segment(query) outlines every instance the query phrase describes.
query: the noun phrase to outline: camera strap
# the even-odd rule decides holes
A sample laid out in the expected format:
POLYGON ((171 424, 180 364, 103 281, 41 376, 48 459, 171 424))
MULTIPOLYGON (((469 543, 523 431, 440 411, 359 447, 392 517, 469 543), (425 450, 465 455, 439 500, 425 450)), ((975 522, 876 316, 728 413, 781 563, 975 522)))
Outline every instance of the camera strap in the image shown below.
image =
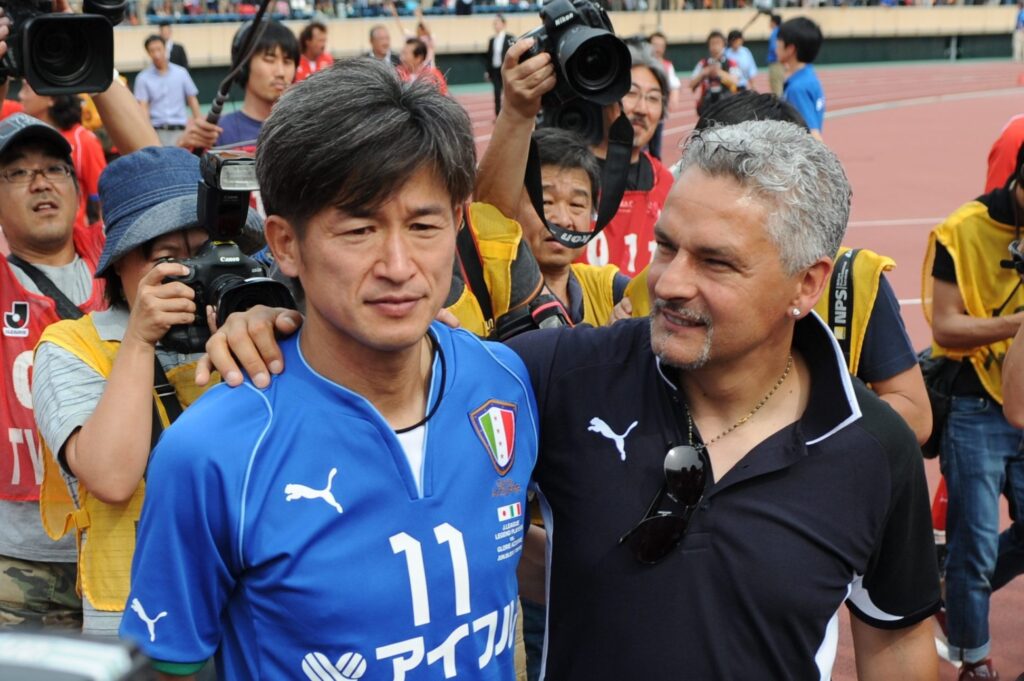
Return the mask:
POLYGON ((536 142, 531 138, 524 182, 528 194, 535 211, 550 233, 563 245, 570 248, 582 248, 598 235, 617 213, 625 190, 633 146, 633 127, 624 113, 620 115, 610 126, 607 156, 601 176, 601 188, 596 222, 593 231, 584 233, 565 229, 549 222, 545 217, 539 155, 536 142))
POLYGON ((495 323, 489 290, 486 285, 482 264, 474 235, 467 218, 457 235, 457 251, 465 283, 476 299, 483 315, 489 335, 493 330, 495 323))
POLYGON ((53 282, 46 274, 31 264, 12 253, 7 256, 8 262, 20 268, 33 282, 42 294, 54 302, 58 314, 61 319, 72 320, 81 318, 85 315, 53 282))
MULTIPOLYGON (((168 422, 172 425, 181 414, 183 410, 177 396, 174 388, 167 377, 158 357, 154 356, 154 390, 158 398, 163 405, 168 418, 168 422)), ((155 400, 153 406, 153 424, 151 432, 151 452, 155 447, 162 432, 163 426, 155 400)))

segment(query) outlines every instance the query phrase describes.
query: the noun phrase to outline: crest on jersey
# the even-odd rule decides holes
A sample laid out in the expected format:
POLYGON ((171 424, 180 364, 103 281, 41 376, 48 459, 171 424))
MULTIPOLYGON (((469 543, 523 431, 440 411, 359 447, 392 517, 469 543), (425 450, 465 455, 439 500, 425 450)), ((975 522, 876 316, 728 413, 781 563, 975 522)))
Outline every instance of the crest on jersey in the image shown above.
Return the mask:
POLYGON ((27 337, 30 333, 28 328, 30 309, 28 302, 20 301, 13 301, 11 310, 4 313, 3 335, 10 337, 27 337))
POLYGON ((491 399, 469 414, 474 429, 490 456, 496 471, 503 476, 511 470, 514 460, 516 404, 491 399))

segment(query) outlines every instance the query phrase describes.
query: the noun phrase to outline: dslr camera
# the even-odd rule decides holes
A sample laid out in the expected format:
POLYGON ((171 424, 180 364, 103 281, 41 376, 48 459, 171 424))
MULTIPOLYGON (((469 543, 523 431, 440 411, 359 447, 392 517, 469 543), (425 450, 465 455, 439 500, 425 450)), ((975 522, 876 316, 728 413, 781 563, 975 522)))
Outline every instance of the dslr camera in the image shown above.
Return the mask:
POLYGON ((12 21, 11 32, 7 40, 8 52, 0 63, 0 77, 25 78, 37 94, 48 96, 105 91, 111 84, 114 65, 113 52, 113 26, 121 22, 125 15, 126 0, 84 0, 84 14, 52 14, 51 0, 0 0, 0 4, 12 21))
POLYGON ((588 0, 550 0, 541 11, 542 25, 525 34, 520 38, 535 38, 535 45, 521 57, 521 61, 543 52, 550 53, 555 66, 557 82, 555 88, 542 97, 541 126, 554 127, 575 131, 592 143, 599 143, 603 136, 603 122, 602 107, 618 101, 629 91, 631 83, 631 56, 625 43, 614 35, 613 28, 604 8, 588 0))
POLYGON ((197 211, 199 225, 211 236, 194 257, 178 261, 189 268, 189 275, 169 277, 167 281, 181 281, 195 290, 196 318, 192 324, 172 326, 161 342, 164 346, 185 354, 203 351, 210 334, 205 312, 207 304, 214 307, 219 327, 231 313, 243 311, 257 305, 295 309, 294 299, 284 284, 267 277, 263 266, 243 252, 236 241, 242 237, 248 214, 251 192, 258 189, 255 173, 255 160, 250 153, 233 151, 205 152, 200 160, 202 179, 198 186, 197 211))

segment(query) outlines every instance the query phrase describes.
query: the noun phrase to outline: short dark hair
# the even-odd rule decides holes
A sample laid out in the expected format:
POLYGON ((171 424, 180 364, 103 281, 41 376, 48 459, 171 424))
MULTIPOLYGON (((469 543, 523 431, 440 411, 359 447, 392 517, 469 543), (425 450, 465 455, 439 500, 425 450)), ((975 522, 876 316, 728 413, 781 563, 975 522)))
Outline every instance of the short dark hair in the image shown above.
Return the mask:
POLYGON ((651 33, 648 38, 648 42, 652 41, 656 38, 660 38, 667 42, 667 38, 664 33, 660 31, 656 31, 651 33))
POLYGON ((53 103, 49 110, 49 114, 57 128, 61 130, 68 130, 81 121, 82 113, 82 101, 80 97, 76 95, 57 95, 52 97, 53 103))
MULTIPOLYGON (((273 54, 278 48, 287 57, 298 65, 299 59, 299 48, 297 39, 292 31, 276 20, 271 20, 266 22, 265 28, 259 37, 255 47, 251 53, 251 59, 264 54, 273 54)), ((252 28, 251 20, 238 29, 232 42, 231 49, 232 64, 237 64, 242 56, 241 51, 245 41, 247 32, 252 28)), ((248 82, 249 70, 248 62, 235 79, 244 88, 248 82)))
POLYGON ((144 49, 148 51, 149 45, 154 42, 158 42, 166 46, 166 42, 163 37, 156 34, 151 34, 145 39, 144 44, 144 49))
POLYGON ((823 42, 823 36, 819 26, 813 21, 805 17, 797 17, 784 22, 779 26, 778 39, 787 45, 795 46, 797 60, 802 63, 812 63, 817 57, 823 42))
POLYGON ((731 45, 735 40, 743 39, 743 32, 737 29, 732 29, 728 34, 726 42, 731 45))
POLYGON ((705 42, 707 45, 714 38, 720 38, 725 43, 725 35, 721 31, 716 29, 711 31, 708 35, 705 42))
POLYGON ((309 42, 313 37, 314 30, 319 30, 327 34, 327 29, 326 25, 318 21, 312 21, 303 28, 298 37, 299 49, 299 53, 304 53, 309 42))
POLYGON ((703 108, 694 130, 700 130, 721 125, 730 125, 753 120, 772 120, 790 122, 807 129, 807 125, 800 113, 789 103, 770 93, 758 93, 751 91, 745 91, 732 96, 724 97, 703 108))
POLYGON ((473 189, 476 163, 475 146, 469 116, 455 100, 441 94, 429 78, 403 84, 392 67, 368 56, 343 60, 334 68, 320 71, 289 89, 279 100, 259 133, 256 171, 266 212, 288 219, 301 234, 309 219, 329 206, 351 214, 362 214, 382 204, 422 168, 432 168, 445 186, 454 205, 467 201, 473 189), (333 103, 324 107, 325 99, 333 103))
POLYGON ((553 166, 563 169, 581 169, 587 174, 590 184, 592 203, 596 205, 600 188, 600 167, 597 160, 586 141, 578 133, 560 128, 549 127, 536 130, 532 135, 538 150, 540 166, 553 166))
POLYGON ((497 20, 501 21, 503 25, 504 24, 507 23, 506 20, 505 16, 501 13, 496 13, 494 17, 497 20))
POLYGON ((773 25, 778 26, 782 23, 782 19, 780 15, 773 13, 769 15, 770 23, 773 25))
POLYGON ((418 38, 408 38, 406 41, 406 45, 413 45, 413 55, 418 58, 426 59, 427 53, 428 52, 426 43, 422 40, 418 38))

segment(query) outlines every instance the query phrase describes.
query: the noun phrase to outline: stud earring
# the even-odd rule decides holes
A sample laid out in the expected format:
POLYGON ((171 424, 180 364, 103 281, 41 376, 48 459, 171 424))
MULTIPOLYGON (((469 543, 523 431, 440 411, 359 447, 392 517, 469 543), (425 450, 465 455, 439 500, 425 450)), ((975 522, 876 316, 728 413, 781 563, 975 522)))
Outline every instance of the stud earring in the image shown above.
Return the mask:
POLYGON ((791 314, 795 317, 799 317, 801 314, 801 310, 798 308, 794 307, 793 309, 792 307, 791 314))

